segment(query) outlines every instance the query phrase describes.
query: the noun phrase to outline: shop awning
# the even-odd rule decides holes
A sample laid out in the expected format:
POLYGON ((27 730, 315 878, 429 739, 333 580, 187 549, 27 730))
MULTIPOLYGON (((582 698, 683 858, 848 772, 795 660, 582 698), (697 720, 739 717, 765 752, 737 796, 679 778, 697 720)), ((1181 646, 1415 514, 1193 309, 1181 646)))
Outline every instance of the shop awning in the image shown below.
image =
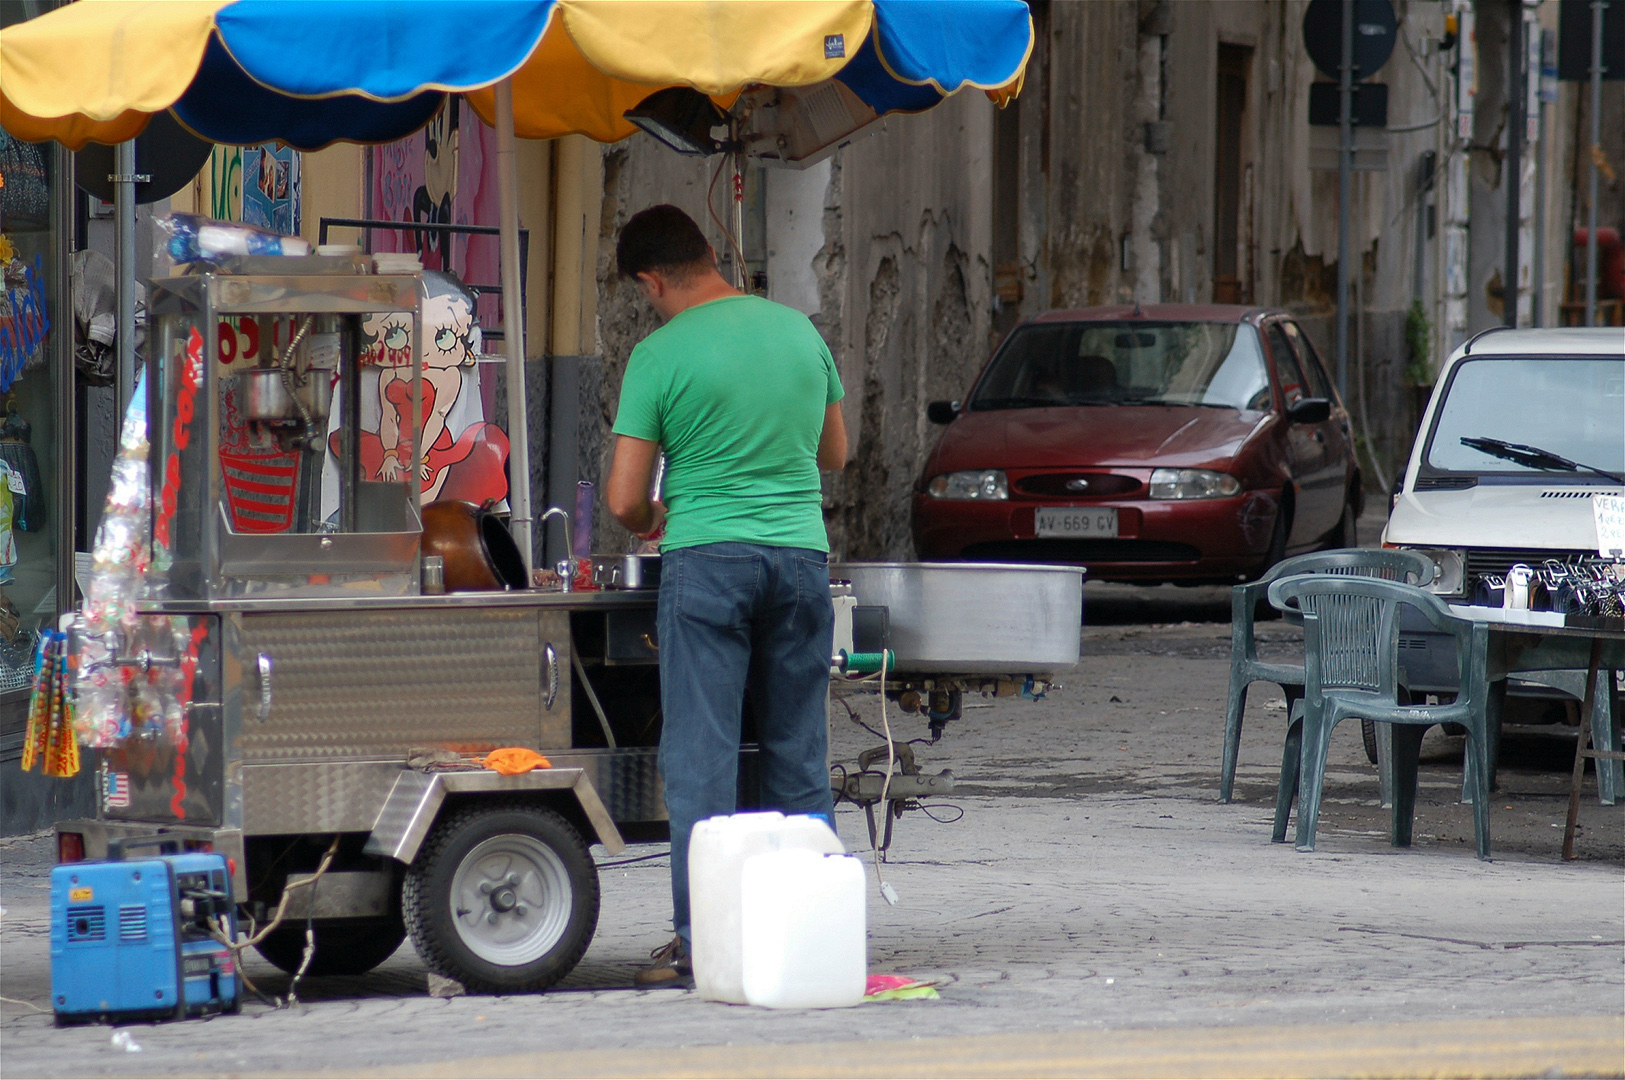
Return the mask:
POLYGON ((219 143, 249 144, 276 139, 305 150, 338 141, 389 142, 421 128, 450 92, 461 92, 487 123, 494 122, 494 85, 512 76, 515 134, 532 139, 579 133, 603 142, 624 138, 635 129, 623 114, 661 88, 688 86, 726 108, 752 84, 794 89, 836 80, 877 114, 926 110, 960 89, 980 88, 1001 104, 1017 93, 1032 44, 1031 18, 1023 0, 461 0, 441 3, 386 0, 82 0, 7 29, 0 37, 0 123, 18 139, 55 139, 70 147, 127 140, 142 131, 151 115, 169 109, 199 135, 219 143))

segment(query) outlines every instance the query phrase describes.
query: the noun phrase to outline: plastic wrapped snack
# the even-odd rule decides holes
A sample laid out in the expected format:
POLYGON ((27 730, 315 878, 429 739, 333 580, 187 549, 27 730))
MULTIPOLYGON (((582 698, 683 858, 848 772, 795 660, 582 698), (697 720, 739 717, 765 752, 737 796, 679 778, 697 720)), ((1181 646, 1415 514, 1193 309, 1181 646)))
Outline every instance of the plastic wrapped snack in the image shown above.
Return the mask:
POLYGON ((230 257, 248 255, 279 256, 305 256, 311 253, 310 243, 298 237, 283 235, 244 223, 223 221, 185 213, 173 213, 154 217, 154 231, 158 242, 154 260, 165 265, 198 262, 213 263, 230 257))

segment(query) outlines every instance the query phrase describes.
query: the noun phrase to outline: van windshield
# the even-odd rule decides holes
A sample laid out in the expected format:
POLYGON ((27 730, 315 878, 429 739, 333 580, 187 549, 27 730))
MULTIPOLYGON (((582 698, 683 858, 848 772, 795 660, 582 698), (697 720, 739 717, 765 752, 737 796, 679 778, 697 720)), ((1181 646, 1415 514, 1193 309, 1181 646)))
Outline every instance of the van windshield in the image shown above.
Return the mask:
POLYGON ((1505 459, 1462 443, 1463 438, 1496 440, 1533 447, 1609 472, 1625 472, 1625 358, 1611 356, 1567 359, 1500 357, 1464 360, 1454 370, 1434 423, 1423 461, 1433 469, 1454 472, 1550 475, 1575 473, 1505 459))
POLYGON ((1056 323, 1031 325, 1018 330, 996 356, 968 406, 974 411, 1047 406, 1153 404, 1202 406, 1261 411, 1271 407, 1270 386, 1256 328, 1246 324, 1207 322, 1133 322, 1056 323))

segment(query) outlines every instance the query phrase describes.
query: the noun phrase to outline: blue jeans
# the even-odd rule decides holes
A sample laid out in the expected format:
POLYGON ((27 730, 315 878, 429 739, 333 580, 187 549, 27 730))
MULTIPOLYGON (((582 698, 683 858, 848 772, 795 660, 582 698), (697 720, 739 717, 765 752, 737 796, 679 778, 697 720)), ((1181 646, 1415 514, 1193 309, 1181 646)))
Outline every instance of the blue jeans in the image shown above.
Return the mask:
POLYGON ((743 700, 748 691, 758 732, 762 808, 784 812, 833 815, 828 771, 826 706, 834 621, 824 552, 726 541, 663 552, 657 619, 663 724, 659 760, 670 824, 674 929, 690 944, 688 852, 691 829, 698 820, 736 812, 743 700))

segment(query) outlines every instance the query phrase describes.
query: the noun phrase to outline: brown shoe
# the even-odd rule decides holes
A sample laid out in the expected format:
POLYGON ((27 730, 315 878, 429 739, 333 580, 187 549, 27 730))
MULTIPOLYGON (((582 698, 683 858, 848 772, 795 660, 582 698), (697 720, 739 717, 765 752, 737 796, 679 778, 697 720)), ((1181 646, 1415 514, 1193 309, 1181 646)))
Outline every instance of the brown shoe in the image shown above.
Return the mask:
POLYGON ((646 988, 673 987, 686 987, 692 985, 692 965, 691 960, 680 936, 675 936, 671 941, 651 952, 651 963, 639 969, 634 976, 634 985, 646 988))

